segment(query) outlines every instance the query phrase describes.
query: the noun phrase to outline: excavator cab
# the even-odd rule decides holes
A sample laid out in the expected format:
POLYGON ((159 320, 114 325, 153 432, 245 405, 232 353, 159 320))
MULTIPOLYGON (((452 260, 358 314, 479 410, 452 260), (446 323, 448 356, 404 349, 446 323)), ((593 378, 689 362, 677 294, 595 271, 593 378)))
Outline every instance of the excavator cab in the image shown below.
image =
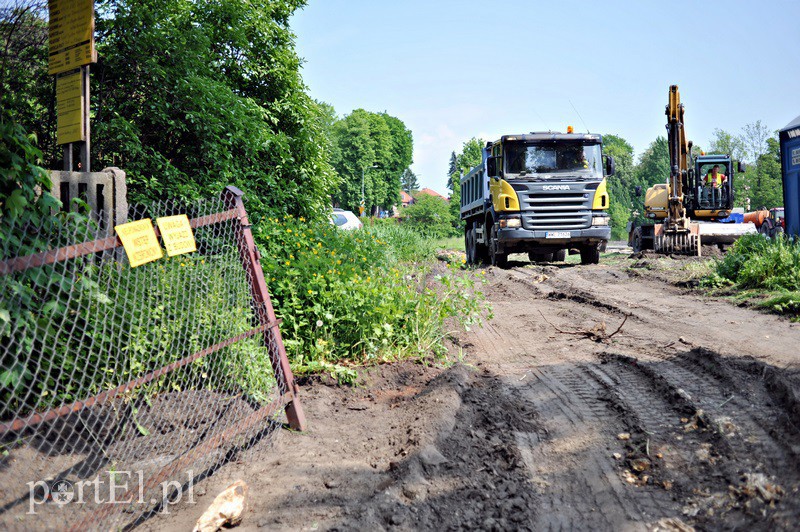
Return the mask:
POLYGON ((686 203, 688 214, 693 220, 712 220, 726 218, 733 208, 733 183, 734 175, 733 162, 729 155, 702 155, 695 158, 694 172, 689 172, 686 203))

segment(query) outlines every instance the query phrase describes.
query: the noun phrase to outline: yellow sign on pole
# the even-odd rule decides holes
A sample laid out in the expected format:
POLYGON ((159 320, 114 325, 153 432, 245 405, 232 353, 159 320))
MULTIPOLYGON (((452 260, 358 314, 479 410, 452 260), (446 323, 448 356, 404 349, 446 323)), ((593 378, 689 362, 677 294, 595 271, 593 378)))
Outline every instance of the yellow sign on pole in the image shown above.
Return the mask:
POLYGON ((148 218, 115 226, 115 230, 121 241, 126 252, 131 268, 137 267, 143 264, 162 258, 163 252, 155 233, 151 219, 148 218))
POLYGON ((57 145, 85 140, 84 117, 82 83, 82 75, 79 68, 73 72, 58 76, 56 80, 57 124, 57 145))
POLYGON ((97 56, 94 44, 94 0, 49 0, 49 71, 51 75, 71 70, 77 67, 96 62, 97 56))
POLYGON ((196 243, 190 223, 186 214, 173 216, 156 218, 157 224, 167 251, 168 256, 173 256, 197 251, 196 243))

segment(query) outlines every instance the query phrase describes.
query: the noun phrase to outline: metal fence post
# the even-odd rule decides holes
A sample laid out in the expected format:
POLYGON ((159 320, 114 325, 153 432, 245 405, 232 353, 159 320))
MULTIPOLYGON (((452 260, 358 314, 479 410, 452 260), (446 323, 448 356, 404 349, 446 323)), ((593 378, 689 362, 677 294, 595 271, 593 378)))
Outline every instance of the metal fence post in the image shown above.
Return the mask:
POLYGON ((270 358, 274 373, 284 393, 291 394, 292 400, 286 405, 286 415, 290 427, 295 430, 304 431, 306 427, 304 412, 297 396, 299 389, 295 383, 266 284, 260 261, 260 255, 255 245, 249 220, 243 202, 243 192, 235 186, 229 186, 221 193, 227 207, 238 211, 237 241, 243 266, 248 273, 248 278, 260 325, 273 324, 263 332, 264 340, 268 347, 270 358))

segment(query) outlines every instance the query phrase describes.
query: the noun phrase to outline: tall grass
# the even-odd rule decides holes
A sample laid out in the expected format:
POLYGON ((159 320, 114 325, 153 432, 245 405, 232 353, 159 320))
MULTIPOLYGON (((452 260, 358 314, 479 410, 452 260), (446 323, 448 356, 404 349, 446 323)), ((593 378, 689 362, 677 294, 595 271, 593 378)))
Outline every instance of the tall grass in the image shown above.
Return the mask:
POLYGON ((362 230, 344 231, 326 224, 314 224, 302 219, 264 220, 255 228, 256 238, 265 251, 262 259, 270 292, 274 297, 277 313, 283 320, 282 331, 292 367, 300 372, 332 371, 341 380, 350 380, 355 376, 351 366, 416 357, 421 358, 444 355, 443 339, 447 322, 467 326, 480 319, 484 309, 482 293, 472 288, 480 277, 455 265, 439 276, 432 276, 432 261, 437 248, 434 242, 406 226, 385 221, 368 223, 362 230))
POLYGON ((724 258, 716 264, 716 269, 701 283, 708 287, 718 287, 730 284, 746 293, 758 292, 757 299, 767 295, 766 299, 758 302, 758 306, 769 309, 780 314, 788 315, 795 319, 800 319, 800 241, 793 242, 785 238, 768 239, 760 235, 748 235, 738 240, 724 258))
POLYGON ((747 235, 738 240, 717 266, 716 273, 721 277, 730 281, 739 288, 796 291, 800 290, 800 243, 791 241, 785 238, 767 239, 760 235, 747 235))

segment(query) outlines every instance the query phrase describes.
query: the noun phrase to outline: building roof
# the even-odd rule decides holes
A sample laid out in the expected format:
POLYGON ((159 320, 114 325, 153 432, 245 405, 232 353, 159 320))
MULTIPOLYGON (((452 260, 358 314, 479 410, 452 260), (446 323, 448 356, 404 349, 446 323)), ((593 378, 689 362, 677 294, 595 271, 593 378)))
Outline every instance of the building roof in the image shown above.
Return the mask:
POLYGON ((431 189, 426 187, 418 191, 418 194, 425 194, 441 198, 447 200, 448 198, 431 189))
POLYGON ((798 116, 798 117, 784 127, 781 131, 783 131, 791 129, 795 127, 800 126, 800 116, 798 116))
POLYGON ((413 197, 405 191, 401 189, 400 193, 401 199, 401 203, 406 204, 406 203, 410 203, 413 201, 413 197))

